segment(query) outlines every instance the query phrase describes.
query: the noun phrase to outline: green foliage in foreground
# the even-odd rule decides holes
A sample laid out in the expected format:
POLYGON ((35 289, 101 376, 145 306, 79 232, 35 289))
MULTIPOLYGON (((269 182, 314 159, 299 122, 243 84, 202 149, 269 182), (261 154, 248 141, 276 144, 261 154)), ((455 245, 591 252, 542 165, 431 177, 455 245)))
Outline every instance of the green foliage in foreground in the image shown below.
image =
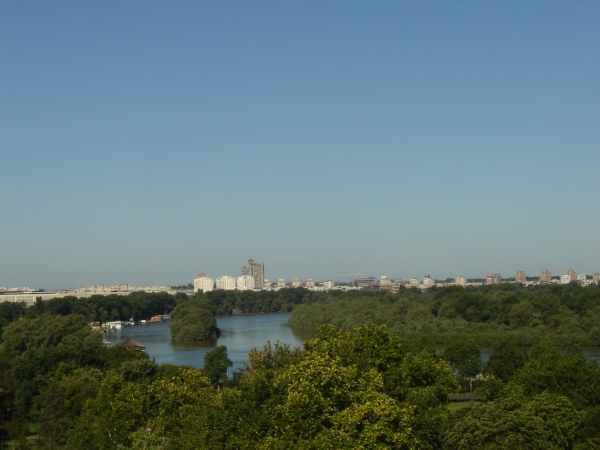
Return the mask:
POLYGON ((427 336, 439 343, 446 343, 458 339, 472 339, 480 345, 488 345, 508 338, 522 345, 530 345, 547 339, 558 345, 600 345, 600 286, 581 287, 574 285, 524 287, 516 283, 476 288, 443 288, 422 292, 412 289, 402 291, 398 294, 382 293, 359 297, 341 294, 300 305, 294 309, 289 323, 292 327, 313 331, 323 324, 332 324, 347 331, 362 325, 386 325, 391 332, 404 338, 411 339, 427 336))
POLYGON ((138 382, 126 381, 118 371, 108 371, 95 399, 88 401, 85 413, 72 429, 67 448, 110 449, 120 446, 142 448, 149 443, 175 449, 222 448, 288 449, 297 448, 438 448, 443 438, 439 425, 447 414, 445 407, 449 394, 459 389, 449 367, 428 350, 418 355, 405 352, 399 339, 382 328, 368 327, 345 334, 330 327, 319 331, 316 339, 307 342, 304 351, 277 344, 273 348, 269 343, 261 350, 251 349, 246 369, 224 388, 215 389, 203 370, 183 369, 174 376, 159 376, 138 382))
POLYGON ((182 341, 199 341, 217 338, 219 334, 215 318, 209 309, 210 305, 205 299, 193 298, 179 304, 172 312, 172 316, 174 320, 170 325, 171 329, 171 336, 173 340, 182 341))
POLYGON ((472 341, 452 342, 443 354, 454 366, 448 365, 425 340, 405 340, 388 332, 385 326, 364 326, 345 332, 328 325, 319 328, 314 339, 305 342, 303 350, 268 342, 262 350, 250 349, 247 366, 227 381, 222 373, 230 364, 225 347, 220 346, 207 355, 205 369, 154 363, 147 355, 119 347, 108 349, 101 344, 99 335, 89 331, 85 318, 77 315, 46 315, 18 320, 5 327, 0 352, 0 432, 19 448, 82 449, 98 450, 119 449, 373 449, 377 448, 446 450, 519 448, 560 449, 591 449, 600 447, 600 368, 575 351, 562 352, 548 342, 537 345, 526 352, 512 342, 498 341, 491 349, 489 362, 482 367, 472 341), (447 407, 449 395, 459 391, 459 382, 479 371, 476 394, 485 400, 450 412, 447 407), (36 439, 25 439, 35 429, 36 439))

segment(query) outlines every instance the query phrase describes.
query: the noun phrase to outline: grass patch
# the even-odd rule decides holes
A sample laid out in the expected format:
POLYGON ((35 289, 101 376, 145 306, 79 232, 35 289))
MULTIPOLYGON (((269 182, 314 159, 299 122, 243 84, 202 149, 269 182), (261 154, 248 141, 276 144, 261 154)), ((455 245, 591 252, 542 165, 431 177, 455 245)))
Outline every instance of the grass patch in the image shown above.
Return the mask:
POLYGON ((450 412, 454 412, 467 407, 472 406, 477 403, 481 403, 479 402, 471 401, 468 401, 464 402, 451 402, 447 404, 447 408, 450 412))

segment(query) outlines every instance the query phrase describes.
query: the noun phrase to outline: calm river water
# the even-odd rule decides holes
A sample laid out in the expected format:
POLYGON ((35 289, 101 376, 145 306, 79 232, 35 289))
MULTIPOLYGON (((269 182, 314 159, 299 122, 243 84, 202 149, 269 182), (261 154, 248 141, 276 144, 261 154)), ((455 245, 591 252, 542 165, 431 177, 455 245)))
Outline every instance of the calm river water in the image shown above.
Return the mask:
POLYGON ((124 327, 119 331, 109 333, 107 337, 113 345, 129 337, 146 346, 146 352, 160 364, 165 363, 180 365, 189 365, 199 368, 203 367, 204 355, 219 345, 225 345, 228 350, 228 355, 236 368, 243 367, 243 361, 247 361, 249 351, 253 346, 260 349, 270 340, 273 345, 278 340, 283 343, 289 344, 293 347, 302 347, 302 342, 314 336, 309 334, 299 334, 288 327, 287 322, 292 313, 274 313, 270 314, 216 316, 217 324, 221 331, 221 336, 217 341, 183 344, 176 344, 171 342, 170 335, 169 322, 124 327))

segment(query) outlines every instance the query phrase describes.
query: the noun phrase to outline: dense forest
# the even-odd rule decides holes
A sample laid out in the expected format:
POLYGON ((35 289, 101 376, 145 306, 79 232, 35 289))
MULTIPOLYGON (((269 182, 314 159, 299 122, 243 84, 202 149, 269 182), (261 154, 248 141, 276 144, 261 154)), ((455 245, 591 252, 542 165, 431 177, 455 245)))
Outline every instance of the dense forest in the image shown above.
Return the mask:
POLYGON ((472 288, 453 287, 422 291, 416 288, 403 290, 398 294, 374 293, 369 296, 339 292, 302 305, 295 309, 289 322, 290 326, 313 331, 323 324, 332 324, 344 330, 350 330, 358 326, 368 324, 385 325, 392 333, 405 338, 415 338, 426 336, 441 344, 457 338, 471 338, 481 345, 489 345, 501 339, 508 337, 521 344, 534 344, 546 339, 558 345, 600 345, 600 286, 581 287, 573 283, 568 285, 548 285, 524 287, 519 284, 505 284, 472 288))
POLYGON ((246 367, 228 378, 225 373, 231 362, 223 345, 206 354, 204 369, 164 364, 159 366, 145 354, 121 347, 105 348, 98 333, 91 332, 83 315, 44 315, 19 319, 4 326, 0 351, 0 421, 3 442, 10 441, 11 448, 34 449, 297 449, 350 449, 359 448, 428 449, 495 449, 508 448, 591 449, 600 447, 600 368, 576 352, 562 352, 547 342, 525 351, 512 343, 500 342, 492 350, 488 364, 482 364, 474 341, 452 341, 440 356, 426 340, 403 340, 382 327, 368 326, 345 332, 328 325, 319 329, 315 338, 306 342, 301 350, 278 344, 250 350, 246 367), (476 374, 476 392, 484 401, 458 409, 448 405, 449 397, 476 374))
POLYGON ((429 449, 492 449, 517 448, 586 450, 600 448, 600 371, 596 361, 589 361, 570 343, 593 342, 599 306, 599 289, 573 285, 524 288, 512 284, 476 289, 405 290, 399 294, 356 292, 311 292, 301 289, 251 293, 216 292, 192 296, 142 293, 76 300, 73 296, 38 303, 26 309, 22 304, 0 303, 1 344, 0 349, 0 437, 5 448, 38 449, 349 449, 360 448, 429 449), (135 317, 140 318, 172 311, 184 340, 194 340, 197 333, 215 334, 213 314, 236 309, 264 312, 279 308, 294 309, 292 320, 309 327, 327 321, 300 350, 278 343, 250 350, 245 368, 227 376, 231 364, 225 347, 219 346, 206 355, 204 369, 155 363, 148 355, 121 347, 105 348, 101 334, 90 331, 89 320, 135 317), (477 396, 478 402, 452 404, 450 396, 462 392, 477 396), (479 352, 482 340, 489 344, 489 359, 484 363, 479 352), (205 311, 212 320, 198 320, 199 311, 205 311), (423 332, 425 324, 438 332, 423 332))

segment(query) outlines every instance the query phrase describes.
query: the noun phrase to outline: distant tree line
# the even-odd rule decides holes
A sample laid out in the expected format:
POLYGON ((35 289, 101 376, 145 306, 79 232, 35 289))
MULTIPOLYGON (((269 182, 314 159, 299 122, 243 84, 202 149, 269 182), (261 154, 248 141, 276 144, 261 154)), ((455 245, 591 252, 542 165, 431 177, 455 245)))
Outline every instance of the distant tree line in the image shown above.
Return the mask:
POLYGON ((568 285, 523 286, 519 284, 505 284, 477 287, 448 287, 423 291, 416 288, 402 290, 399 294, 375 293, 369 297, 346 294, 332 295, 298 306, 293 312, 289 322, 290 326, 311 331, 316 330, 321 324, 332 324, 344 330, 350 330, 358 326, 371 324, 384 325, 394 334, 410 339, 426 336, 441 344, 460 338, 472 338, 480 345, 487 345, 507 337, 522 345, 529 345, 546 340, 562 345, 600 345, 600 286, 582 287, 574 283, 568 285))

